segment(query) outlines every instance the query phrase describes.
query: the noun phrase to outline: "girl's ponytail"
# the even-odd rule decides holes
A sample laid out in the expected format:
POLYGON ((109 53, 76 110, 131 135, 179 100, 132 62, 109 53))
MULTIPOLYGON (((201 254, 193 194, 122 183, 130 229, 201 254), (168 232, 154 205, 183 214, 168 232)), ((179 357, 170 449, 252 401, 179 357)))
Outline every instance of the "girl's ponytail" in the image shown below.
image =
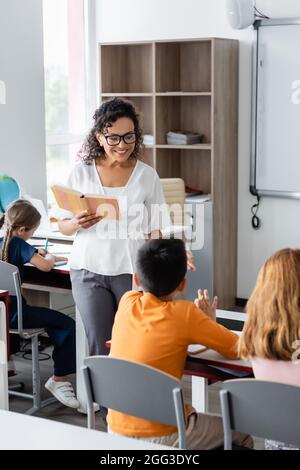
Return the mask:
POLYGON ((8 257, 9 245, 11 240, 13 236, 13 228, 14 227, 10 226, 8 227, 7 228, 6 233, 4 237, 1 253, 0 257, 2 261, 7 262, 8 262, 8 257))
MULTIPOLYGON (((9 257, 8 255, 10 242, 14 235, 13 234, 14 230, 20 227, 25 227, 28 231, 38 226, 40 222, 41 215, 37 210, 29 201, 20 199, 15 201, 7 208, 5 217, 6 227, 6 232, 4 236, 2 247, 0 254, 0 260, 7 262, 9 262, 9 257)), ((4 221, 4 216, 0 215, 0 229, 3 225, 4 221)))

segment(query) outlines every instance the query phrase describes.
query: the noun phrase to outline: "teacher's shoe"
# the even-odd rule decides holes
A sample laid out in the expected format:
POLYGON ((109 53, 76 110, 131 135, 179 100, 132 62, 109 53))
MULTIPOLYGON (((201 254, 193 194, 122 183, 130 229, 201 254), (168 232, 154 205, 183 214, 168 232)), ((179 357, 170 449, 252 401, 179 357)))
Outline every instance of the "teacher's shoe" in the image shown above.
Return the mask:
POLYGON ((46 383, 45 388, 59 401, 64 405, 71 408, 78 409, 80 404, 75 395, 73 387, 71 383, 67 381, 63 382, 55 382, 51 376, 46 383))

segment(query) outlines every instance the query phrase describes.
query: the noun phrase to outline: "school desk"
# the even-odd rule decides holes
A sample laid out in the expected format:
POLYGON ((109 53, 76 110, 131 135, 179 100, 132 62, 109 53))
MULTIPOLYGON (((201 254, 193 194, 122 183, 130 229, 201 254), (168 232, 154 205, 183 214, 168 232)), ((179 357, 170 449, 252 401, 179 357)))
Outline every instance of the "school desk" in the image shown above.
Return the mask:
POLYGON ((219 381, 231 380, 236 378, 249 377, 254 376, 250 362, 241 360, 230 360, 225 358, 215 351, 207 349, 199 354, 187 357, 184 374, 192 377, 192 404, 197 411, 202 412, 208 412, 208 385, 212 384, 219 381))
MULTIPOLYGON (((192 394, 192 406, 199 412, 208 412, 208 385, 221 381, 229 380, 246 376, 252 376, 253 372, 250 362, 241 360, 230 360, 225 358, 220 354, 212 350, 206 349, 196 355, 188 355, 185 366, 184 374, 191 376, 192 394)), ((243 328, 247 316, 243 313, 236 312, 217 309, 216 315, 217 322, 230 329, 234 330, 238 335, 243 328)))
POLYGON ((18 413, 8 411, 0 410, 0 450, 157 450, 170 450, 170 447, 160 445, 123 436, 115 435, 100 431, 92 430, 85 428, 38 417, 34 417, 18 413))

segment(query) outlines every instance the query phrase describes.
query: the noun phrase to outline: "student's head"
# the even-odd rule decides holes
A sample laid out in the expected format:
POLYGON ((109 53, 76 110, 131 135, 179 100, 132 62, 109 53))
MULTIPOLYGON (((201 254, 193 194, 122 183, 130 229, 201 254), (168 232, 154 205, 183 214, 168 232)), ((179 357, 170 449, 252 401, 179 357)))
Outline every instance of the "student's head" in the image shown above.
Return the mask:
POLYGON ((281 360, 290 360, 294 350, 292 346, 294 341, 300 339, 300 249, 284 249, 272 255, 265 263, 259 273, 255 288, 247 304, 248 317, 239 346, 241 356, 245 358, 250 357, 256 357, 281 360))
POLYGON ((25 240, 29 239, 40 224, 41 215, 33 205, 28 201, 20 199, 10 204, 6 212, 5 217, 2 218, 0 222, 0 228, 5 221, 5 233, 0 258, 3 261, 8 261, 9 244, 13 236, 16 236, 25 240))
POLYGON ((137 266, 135 279, 138 285, 142 287, 144 292, 151 293, 158 297, 167 297, 183 290, 185 286, 185 277, 187 269, 187 260, 185 246, 182 240, 176 239, 165 240, 163 239, 148 240, 139 250, 137 257, 137 266))
POLYGON ((93 117, 94 121, 94 125, 89 134, 78 156, 88 164, 97 159, 108 159, 122 163, 126 161, 130 158, 135 159, 139 158, 142 145, 142 132, 138 113, 132 103, 126 100, 118 98, 115 98, 103 103, 96 111, 93 117))

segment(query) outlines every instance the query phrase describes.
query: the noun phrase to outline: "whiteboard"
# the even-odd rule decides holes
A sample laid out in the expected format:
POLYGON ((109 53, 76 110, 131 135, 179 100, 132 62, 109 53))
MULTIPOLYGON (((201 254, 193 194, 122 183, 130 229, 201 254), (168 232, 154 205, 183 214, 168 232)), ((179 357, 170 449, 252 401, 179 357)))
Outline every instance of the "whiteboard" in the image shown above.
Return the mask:
POLYGON ((252 141, 251 176, 250 189, 253 194, 281 197, 289 197, 300 198, 300 21, 296 20, 274 21, 260 21, 255 24, 257 40, 255 46, 254 60, 252 141))

